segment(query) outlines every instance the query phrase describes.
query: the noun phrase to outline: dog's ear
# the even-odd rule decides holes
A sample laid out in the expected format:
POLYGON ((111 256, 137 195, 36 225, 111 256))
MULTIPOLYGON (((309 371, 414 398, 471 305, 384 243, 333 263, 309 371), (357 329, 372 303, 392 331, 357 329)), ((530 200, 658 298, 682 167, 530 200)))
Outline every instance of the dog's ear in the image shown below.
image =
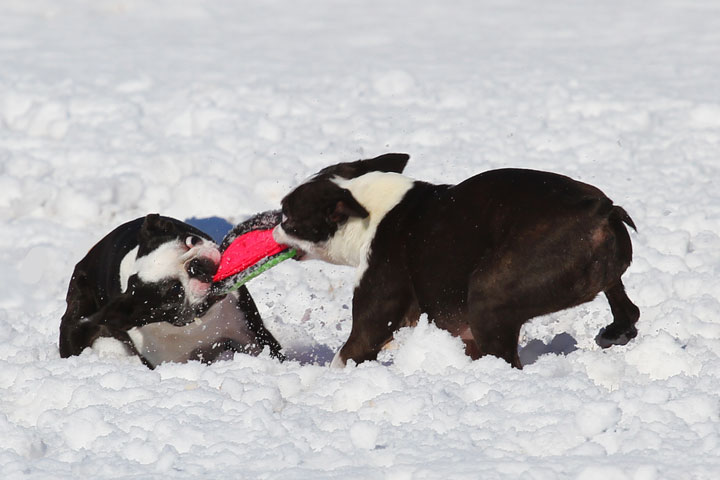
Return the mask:
POLYGON ((410 157, 408 154, 402 153, 387 153, 371 159, 358 161, 362 164, 362 168, 367 172, 374 171, 402 173, 408 162, 410 157))
POLYGON ((174 227, 173 223, 162 217, 158 214, 154 213, 152 214, 148 214, 145 218, 140 232, 141 238, 148 238, 159 235, 166 234, 170 234, 174 232, 174 227))
POLYGON ((317 177, 327 177, 338 176, 345 179, 352 179, 374 171, 383 172, 402 173, 410 157, 408 154, 400 153, 389 153, 370 159, 342 163, 327 167, 318 172, 317 177))
POLYGON ((337 199, 333 212, 330 215, 330 220, 336 223, 341 223, 351 217, 367 218, 369 214, 365 208, 356 200, 348 190, 342 189, 341 197, 337 199))
POLYGON ((137 240, 139 248, 137 254, 138 257, 144 256, 156 248, 162 243, 168 241, 169 238, 177 235, 177 231, 176 227, 171 221, 156 214, 150 214, 145 217, 140 230, 137 235, 137 240))

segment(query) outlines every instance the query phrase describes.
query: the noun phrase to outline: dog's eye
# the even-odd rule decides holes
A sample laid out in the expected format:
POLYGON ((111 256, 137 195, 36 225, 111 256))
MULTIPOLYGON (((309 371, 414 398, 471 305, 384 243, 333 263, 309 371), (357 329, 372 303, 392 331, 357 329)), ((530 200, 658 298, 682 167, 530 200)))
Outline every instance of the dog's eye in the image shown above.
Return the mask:
POLYGON ((186 244, 187 248, 192 248, 196 246, 202 242, 202 239, 196 236, 188 236, 185 241, 185 246, 186 244))

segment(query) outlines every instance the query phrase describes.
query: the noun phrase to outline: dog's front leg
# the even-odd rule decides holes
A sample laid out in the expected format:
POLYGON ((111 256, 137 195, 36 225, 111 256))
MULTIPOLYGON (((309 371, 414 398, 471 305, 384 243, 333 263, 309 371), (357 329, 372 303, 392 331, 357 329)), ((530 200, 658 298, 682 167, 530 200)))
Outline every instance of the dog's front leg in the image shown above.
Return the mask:
MULTIPOLYGON (((265 326, 256 305, 247 288, 244 286, 237 291, 238 297, 238 302, 236 306, 239 315, 244 317, 250 330, 256 337, 257 344, 262 347, 269 347, 271 356, 276 358, 282 362, 286 359, 285 355, 281 352, 281 347, 279 343, 272 334, 265 326)), ((251 340, 246 343, 253 343, 251 340)))
POLYGON ((353 300, 353 323, 349 338, 333 359, 331 367, 341 368, 345 366, 347 361, 351 359, 357 363, 376 359, 378 354, 384 345, 391 341, 394 333, 406 323, 409 312, 417 314, 418 310, 412 288, 408 282, 397 281, 397 272, 382 272, 371 276, 373 281, 368 281, 368 275, 364 276, 354 293, 353 300))

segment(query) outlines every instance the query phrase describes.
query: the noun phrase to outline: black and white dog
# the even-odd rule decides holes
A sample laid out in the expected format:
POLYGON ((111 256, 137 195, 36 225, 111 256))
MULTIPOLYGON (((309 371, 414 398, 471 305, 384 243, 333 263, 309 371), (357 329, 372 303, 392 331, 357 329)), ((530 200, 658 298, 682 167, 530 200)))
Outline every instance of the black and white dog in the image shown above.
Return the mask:
POLYGON ((75 267, 67 294, 67 308, 60 325, 59 351, 62 358, 79 354, 101 337, 112 337, 121 341, 151 369, 163 362, 183 362, 195 359, 210 363, 228 352, 259 353, 267 345, 273 355, 282 359, 279 344, 265 327, 253 300, 245 287, 227 296, 219 297, 210 294, 210 286, 222 256, 218 247, 205 233, 177 219, 151 214, 119 226, 96 244, 75 267))
POLYGON ((628 298, 620 277, 631 263, 632 246, 625 224, 635 228, 628 214, 596 188, 553 173, 518 169, 504 169, 485 172, 456 185, 437 185, 413 180, 401 174, 410 156, 403 154, 388 154, 375 158, 326 167, 282 199, 283 222, 274 230, 275 240, 301 250, 300 259, 315 259, 358 267, 352 310, 353 322, 350 337, 334 358, 332 366, 344 366, 349 359, 359 362, 373 359, 399 328, 415 323, 423 311, 440 327, 464 339, 467 354, 474 358, 488 354, 500 357, 519 369, 518 339, 521 326, 531 318, 589 302, 600 292, 605 292, 615 320, 600 332, 595 341, 602 347, 626 343, 635 336, 639 310, 628 298))

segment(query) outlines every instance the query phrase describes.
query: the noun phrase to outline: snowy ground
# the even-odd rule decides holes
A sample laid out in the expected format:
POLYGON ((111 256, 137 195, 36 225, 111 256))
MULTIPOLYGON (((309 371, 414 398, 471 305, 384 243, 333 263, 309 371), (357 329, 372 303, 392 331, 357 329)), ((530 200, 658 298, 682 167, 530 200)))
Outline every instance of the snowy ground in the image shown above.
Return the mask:
POLYGON ((0 4, 0 219, 5 247, 0 252, 0 469, 3 478, 118 478, 581 479, 716 479, 720 468, 720 6, 715 0, 529 2, 496 0, 446 2, 361 0, 297 2, 266 1, 4 0, 0 4), (56 338, 71 268, 99 238, 121 222, 155 211, 181 218, 219 216, 232 222, 277 205, 284 192, 324 165, 388 152, 410 152, 409 175, 429 181, 454 182, 492 167, 515 166, 552 170, 595 184, 631 213, 640 230, 633 237, 636 260, 624 277, 629 294, 642 310, 638 338, 627 346, 601 352, 591 339, 611 318, 605 299, 533 321, 523 330, 522 372, 492 357, 469 363, 456 340, 426 324, 400 334, 400 346, 377 361, 337 372, 324 366, 350 332, 351 270, 319 264, 287 262, 249 284, 262 314, 293 360, 281 365, 267 357, 240 357, 211 366, 166 364, 152 372, 135 360, 102 349, 61 361, 56 338))

